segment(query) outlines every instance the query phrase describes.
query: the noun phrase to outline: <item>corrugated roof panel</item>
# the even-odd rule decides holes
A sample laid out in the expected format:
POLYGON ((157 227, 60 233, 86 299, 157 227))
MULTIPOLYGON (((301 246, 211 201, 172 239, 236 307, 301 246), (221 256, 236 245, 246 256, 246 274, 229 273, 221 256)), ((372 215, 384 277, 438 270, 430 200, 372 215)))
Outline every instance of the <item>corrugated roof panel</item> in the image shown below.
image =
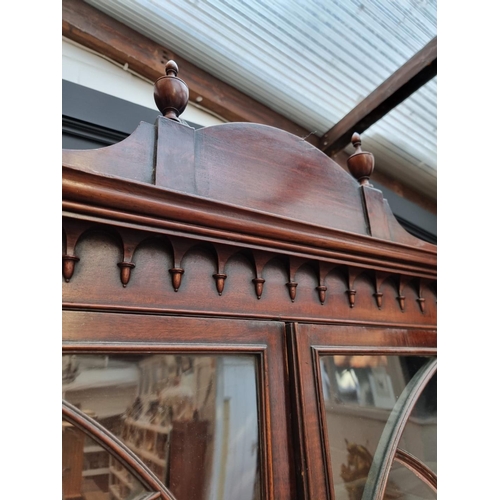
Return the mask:
MULTIPOLYGON (((228 0, 86 0, 92 5, 169 48, 178 54, 319 135, 324 133, 436 35, 436 0, 240 0, 236 2, 228 0)), ((407 168, 419 170, 421 161, 432 169, 436 164, 436 83, 435 79, 364 134, 369 143, 379 144, 378 135, 384 134, 384 148, 388 142, 397 150, 407 147, 420 161, 408 161, 407 168)))

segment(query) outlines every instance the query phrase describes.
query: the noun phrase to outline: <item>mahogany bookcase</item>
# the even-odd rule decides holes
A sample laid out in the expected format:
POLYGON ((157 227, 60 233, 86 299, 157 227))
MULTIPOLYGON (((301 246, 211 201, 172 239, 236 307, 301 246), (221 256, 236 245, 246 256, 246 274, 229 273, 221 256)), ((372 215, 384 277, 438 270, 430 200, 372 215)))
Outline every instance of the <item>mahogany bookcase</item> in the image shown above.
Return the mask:
POLYGON ((131 136, 115 145, 94 150, 63 150, 63 445, 63 497, 84 499, 131 498, 199 498, 332 499, 435 498, 437 485, 435 460, 436 300, 436 247, 410 235, 398 224, 381 192, 369 184, 374 158, 362 150, 358 134, 352 138, 357 151, 349 158, 350 174, 303 139, 272 127, 247 123, 231 123, 194 130, 178 117, 187 103, 188 89, 178 77, 175 63, 168 62, 166 75, 155 84, 155 98, 162 114, 153 125, 142 122, 131 136), (95 473, 83 464, 97 451, 107 457, 95 473))

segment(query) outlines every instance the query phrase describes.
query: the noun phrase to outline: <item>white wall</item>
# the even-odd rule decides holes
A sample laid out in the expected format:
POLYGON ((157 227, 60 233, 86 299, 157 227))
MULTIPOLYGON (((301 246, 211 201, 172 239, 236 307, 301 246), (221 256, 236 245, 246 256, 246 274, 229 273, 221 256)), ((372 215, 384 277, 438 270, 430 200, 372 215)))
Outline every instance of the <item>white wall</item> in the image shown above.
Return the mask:
MULTIPOLYGON (((96 90, 157 111, 153 96, 153 83, 135 74, 128 69, 94 52, 67 39, 63 38, 62 43, 62 79, 96 90)), ((224 123, 224 121, 194 103, 190 102, 181 117, 183 119, 204 126, 214 125, 224 123)))

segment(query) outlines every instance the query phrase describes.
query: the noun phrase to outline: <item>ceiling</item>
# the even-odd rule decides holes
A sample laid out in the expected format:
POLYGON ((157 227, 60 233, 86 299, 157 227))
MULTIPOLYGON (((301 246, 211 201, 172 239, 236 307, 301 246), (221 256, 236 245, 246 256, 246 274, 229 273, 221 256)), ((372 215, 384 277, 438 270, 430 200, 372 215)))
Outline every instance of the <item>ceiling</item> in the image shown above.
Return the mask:
MULTIPOLYGON (((320 136, 329 129, 433 38, 437 35, 436 0, 240 0, 236 2, 232 0, 85 0, 91 5, 177 53, 181 56, 320 136)), ((435 77, 363 133, 363 148, 375 154, 377 171, 385 173, 435 200, 437 171, 436 152, 436 115, 437 81, 435 77)))

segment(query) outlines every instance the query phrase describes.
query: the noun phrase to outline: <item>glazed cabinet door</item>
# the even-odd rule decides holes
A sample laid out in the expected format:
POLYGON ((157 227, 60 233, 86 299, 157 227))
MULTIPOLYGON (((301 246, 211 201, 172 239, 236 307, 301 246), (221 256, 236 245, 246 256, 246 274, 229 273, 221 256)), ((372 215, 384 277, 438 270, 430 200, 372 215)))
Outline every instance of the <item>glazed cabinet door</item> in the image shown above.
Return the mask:
POLYGON ((437 410, 436 406, 437 368, 435 331, 345 326, 328 326, 289 324, 287 328, 289 354, 295 369, 292 376, 292 398, 296 415, 294 430, 301 453, 296 465, 303 480, 301 487, 307 498, 328 498, 338 500, 430 500, 436 498, 437 485, 436 450, 437 410))
POLYGON ((288 440, 291 430, 287 411, 284 333, 284 325, 280 323, 188 318, 98 312, 64 311, 63 316, 63 493, 64 499, 101 500, 142 500, 154 498, 183 500, 292 499, 290 452, 288 440))

